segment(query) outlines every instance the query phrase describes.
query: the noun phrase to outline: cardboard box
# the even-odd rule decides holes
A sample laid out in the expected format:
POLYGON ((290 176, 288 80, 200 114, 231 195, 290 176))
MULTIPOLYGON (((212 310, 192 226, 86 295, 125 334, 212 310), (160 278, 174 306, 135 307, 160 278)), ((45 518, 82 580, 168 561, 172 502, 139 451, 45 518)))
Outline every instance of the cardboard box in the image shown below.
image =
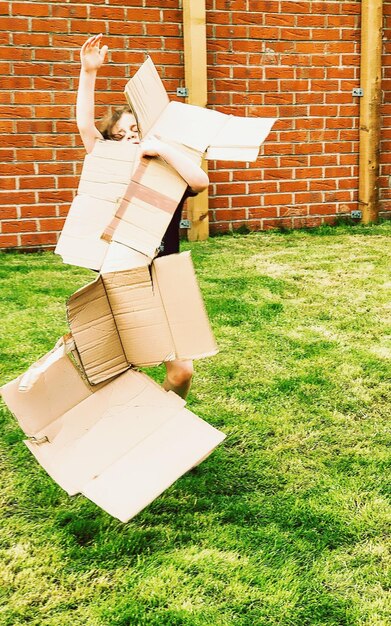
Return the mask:
POLYGON ((68 320, 83 368, 90 383, 95 384, 111 378, 128 369, 131 365, 142 366, 156 365, 172 359, 196 359, 214 355, 218 350, 209 323, 189 252, 156 258, 150 267, 142 267, 100 275, 95 281, 75 292, 69 299, 67 304, 68 320))
POLYGON ((204 459, 226 436, 202 420, 185 408, 185 401, 172 392, 166 392, 146 375, 134 370, 129 370, 108 383, 92 387, 85 380, 72 357, 72 344, 60 342, 55 348, 36 363, 27 373, 2 387, 1 392, 4 400, 29 438, 25 443, 37 460, 54 480, 71 495, 81 492, 110 514, 124 522, 129 520, 158 496, 183 474, 204 459))
POLYGON ((170 100, 151 58, 149 57, 125 86, 125 96, 136 118, 142 138, 151 135, 157 135, 163 140, 173 141, 202 153, 206 152, 205 158, 210 160, 255 161, 258 156, 260 145, 264 142, 276 120, 272 118, 240 117, 221 113, 217 111, 170 100))

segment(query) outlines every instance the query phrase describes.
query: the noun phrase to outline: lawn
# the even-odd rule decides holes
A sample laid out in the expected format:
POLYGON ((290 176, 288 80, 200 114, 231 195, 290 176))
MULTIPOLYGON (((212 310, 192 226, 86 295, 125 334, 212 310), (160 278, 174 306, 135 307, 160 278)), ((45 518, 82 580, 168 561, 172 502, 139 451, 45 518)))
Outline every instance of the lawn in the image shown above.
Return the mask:
MULTIPOLYGON (((191 252, 220 351, 216 357, 198 361, 188 408, 226 433, 227 438, 206 461, 179 480, 128 524, 121 524, 82 496, 70 498, 49 478, 22 443, 23 434, 10 412, 1 404, 0 559, 1 600, 0 626, 249 626, 387 626, 391 623, 390 578, 390 508, 391 288, 391 225, 326 228, 310 232, 266 233, 219 237, 182 246, 191 252)), ((48 254, 6 254, 0 255, 1 383, 11 380, 41 356, 66 332, 65 298, 92 279, 90 271, 64 265, 56 255, 48 254)), ((148 373, 161 382, 162 368, 151 368, 148 373)))

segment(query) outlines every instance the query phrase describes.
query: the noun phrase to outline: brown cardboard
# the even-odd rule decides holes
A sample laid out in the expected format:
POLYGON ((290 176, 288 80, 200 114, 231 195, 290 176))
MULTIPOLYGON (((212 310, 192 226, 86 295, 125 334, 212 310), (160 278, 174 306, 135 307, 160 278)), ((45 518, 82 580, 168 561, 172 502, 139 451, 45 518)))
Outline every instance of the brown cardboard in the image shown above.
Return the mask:
POLYGON ((85 157, 84 163, 77 195, 73 201, 57 245, 55 252, 62 256, 64 262, 96 270, 100 270, 109 248, 108 243, 100 238, 107 225, 113 217, 131 179, 132 174, 138 162, 139 148, 129 142, 97 141, 92 152, 85 157))
POLYGON ((206 158, 210 160, 256 161, 260 146, 266 138, 275 122, 275 118, 247 118, 228 115, 213 110, 169 100, 168 96, 151 58, 149 57, 125 86, 125 96, 138 122, 142 137, 155 134, 167 141, 173 141, 201 152, 206 152, 206 158))
MULTIPOLYGON (((155 255, 174 212, 185 192, 187 184, 177 172, 161 158, 139 158, 140 146, 129 143, 97 140, 93 150, 85 159, 77 195, 72 204, 55 251, 62 256, 64 262, 100 271, 107 263, 107 256, 111 254, 109 243, 114 242, 134 251, 122 256, 127 259, 126 269, 149 264, 155 255)), ((201 154, 194 150, 178 147, 190 158, 197 163, 201 163, 201 154)))
POLYGON ((183 178, 159 157, 151 159, 142 159, 128 186, 113 218, 104 230, 103 237, 106 241, 114 241, 132 248, 149 257, 153 258, 165 232, 179 203, 185 192, 187 185, 183 178))
POLYGON ((194 465, 200 463, 226 436, 184 408, 185 401, 172 392, 167 392, 144 374, 131 369, 106 384, 92 388, 83 380, 79 371, 68 357, 71 353, 69 347, 59 345, 30 369, 40 370, 40 374, 26 391, 18 390, 24 375, 0 388, 3 398, 18 420, 22 429, 33 438, 25 442, 38 461, 56 482, 71 495, 81 492, 109 513, 124 522, 128 521, 194 465))
POLYGON ((142 366, 156 365, 172 359, 196 359, 217 354, 217 347, 209 323, 192 264, 190 252, 154 259, 151 268, 143 267, 101 275, 93 282, 79 290, 68 299, 67 307, 69 324, 86 375, 91 384, 99 383, 119 374, 131 365, 142 366))

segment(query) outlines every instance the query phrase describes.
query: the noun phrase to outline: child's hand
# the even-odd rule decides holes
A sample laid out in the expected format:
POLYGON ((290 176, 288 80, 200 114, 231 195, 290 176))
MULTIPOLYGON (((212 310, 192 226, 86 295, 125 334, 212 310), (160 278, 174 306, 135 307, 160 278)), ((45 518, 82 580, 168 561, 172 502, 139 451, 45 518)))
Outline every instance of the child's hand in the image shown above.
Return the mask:
POLYGON ((160 156, 164 148, 162 143, 156 136, 152 136, 145 139, 140 143, 141 155, 142 157, 147 156, 151 157, 160 156))
POLYGON ((83 45, 80 52, 81 64, 84 71, 88 72, 92 71, 96 71, 100 68, 104 61, 108 48, 108 46, 103 46, 100 50, 100 42, 102 37, 102 33, 89 38, 83 45))

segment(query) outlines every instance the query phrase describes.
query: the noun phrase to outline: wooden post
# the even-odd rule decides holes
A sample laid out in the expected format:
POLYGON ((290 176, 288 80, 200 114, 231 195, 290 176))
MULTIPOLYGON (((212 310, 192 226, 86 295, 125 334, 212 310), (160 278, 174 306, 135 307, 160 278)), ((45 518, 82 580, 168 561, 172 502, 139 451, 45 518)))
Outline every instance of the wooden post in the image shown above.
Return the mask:
MULTIPOLYGON (((206 44, 206 13, 205 0, 183 0, 183 24, 185 71, 185 84, 188 90, 187 103, 204 107, 207 103, 207 67, 206 44)), ((188 232, 188 239, 191 241, 208 239, 209 233, 208 206, 208 189, 194 198, 190 198, 187 202, 189 220, 191 221, 191 226, 188 232)), ((207 162, 203 161, 203 168, 207 173, 207 162)))
POLYGON ((379 209, 379 159, 380 125, 382 36, 383 0, 362 0, 361 19, 361 87, 364 91, 360 106, 360 146, 359 169, 359 204, 362 211, 362 221, 365 223, 377 221, 379 209))

